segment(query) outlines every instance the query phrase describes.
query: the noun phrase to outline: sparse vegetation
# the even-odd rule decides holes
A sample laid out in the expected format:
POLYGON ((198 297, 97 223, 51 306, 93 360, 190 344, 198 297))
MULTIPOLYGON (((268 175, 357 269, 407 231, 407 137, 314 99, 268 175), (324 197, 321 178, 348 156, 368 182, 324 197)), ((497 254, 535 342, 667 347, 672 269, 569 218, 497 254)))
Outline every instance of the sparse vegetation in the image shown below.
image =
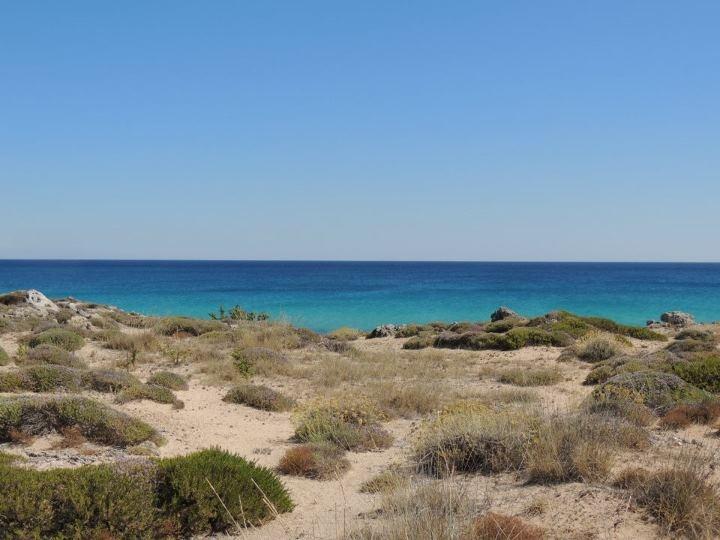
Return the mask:
POLYGON ((49 392, 57 390, 76 391, 82 387, 82 371, 64 366, 49 365, 36 365, 13 371, 7 371, 0 373, 0 392, 19 392, 23 391, 36 392, 49 392))
POLYGON ((76 355, 54 345, 41 345, 28 350, 26 354, 22 355, 19 363, 26 364, 50 364, 70 367, 78 369, 86 368, 86 364, 76 355))
POLYGON ((168 371, 157 371, 147 379, 147 384, 157 385, 173 390, 188 390, 188 383, 184 377, 178 374, 168 371))
POLYGON ((353 341, 358 339, 365 334, 360 330, 348 327, 341 327, 327 334, 328 338, 340 341, 353 341))
POLYGON ((159 334, 165 336, 174 336, 178 337, 187 336, 199 336, 217 330, 221 330, 225 327, 218 321, 207 321, 199 319, 195 319, 180 317, 172 317, 159 320, 155 327, 155 331, 159 334))
POLYGON ((710 424, 715 422, 720 416, 720 402, 714 400, 696 404, 680 405, 671 409, 661 418, 660 423, 661 426, 668 429, 679 429, 684 428, 692 424, 710 424))
POLYGON ((168 404, 172 404, 179 408, 183 407, 171 390, 163 386, 151 384, 139 384, 126 387, 118 392, 115 399, 116 403, 126 403, 132 401, 145 399, 159 403, 168 404))
POLYGON ((472 522, 468 536, 474 540, 541 540, 546 537, 544 531, 540 528, 527 523, 518 517, 490 512, 477 518, 472 522))
POLYGON ((28 344, 32 349, 41 345, 52 345, 70 352, 76 351, 83 347, 84 343, 83 337, 74 331, 63 328, 50 328, 39 333, 33 336, 29 339, 28 344))
POLYGON ((244 384, 232 387, 222 400, 232 403, 246 405, 258 409, 277 412, 289 410, 294 405, 294 401, 281 393, 273 390, 266 386, 251 384, 244 384))
POLYGON ((288 449, 281 459, 278 468, 281 473, 289 475, 298 476, 321 480, 333 479, 342 475, 349 467, 349 461, 344 457, 345 451, 334 444, 326 443, 313 443, 298 446, 288 449))
POLYGON ((620 349, 615 341, 609 338, 599 337, 587 341, 580 346, 577 352, 578 358, 593 363, 607 360, 619 354, 620 349))
POLYGON ((551 368, 521 368, 507 369, 502 372, 498 379, 501 383, 512 384, 519 386, 543 386, 552 385, 562 381, 563 378, 560 370, 553 367, 551 368))
POLYGON ((75 425, 88 440, 113 446, 127 446, 147 440, 159 441, 158 435, 153 428, 141 421, 128 416, 91 399, 73 396, 51 398, 37 397, 22 397, 0 398, 0 442, 9 440, 9 432, 13 429, 34 435, 42 434, 75 425))
POLYGON ((0 346, 0 366, 4 366, 10 363, 10 359, 9 356, 5 350, 0 346))

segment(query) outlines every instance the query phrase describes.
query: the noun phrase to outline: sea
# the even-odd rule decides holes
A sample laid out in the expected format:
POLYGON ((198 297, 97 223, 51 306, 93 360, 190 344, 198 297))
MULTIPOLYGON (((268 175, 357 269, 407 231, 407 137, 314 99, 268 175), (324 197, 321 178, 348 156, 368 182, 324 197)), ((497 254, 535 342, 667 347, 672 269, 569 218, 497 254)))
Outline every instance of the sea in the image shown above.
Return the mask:
POLYGON ((70 296, 90 302, 105 303, 149 315, 177 315, 208 317, 210 312, 238 305, 249 311, 268 312, 272 317, 323 332, 344 326, 367 330, 379 324, 439 321, 484 320, 500 305, 508 306, 526 316, 536 316, 559 308, 580 314, 608 317, 622 323, 642 325, 669 310, 687 311, 701 321, 720 321, 720 263, 471 262, 353 262, 313 261, 179 261, 63 260, 0 260, 0 291, 34 288, 55 299, 70 296))

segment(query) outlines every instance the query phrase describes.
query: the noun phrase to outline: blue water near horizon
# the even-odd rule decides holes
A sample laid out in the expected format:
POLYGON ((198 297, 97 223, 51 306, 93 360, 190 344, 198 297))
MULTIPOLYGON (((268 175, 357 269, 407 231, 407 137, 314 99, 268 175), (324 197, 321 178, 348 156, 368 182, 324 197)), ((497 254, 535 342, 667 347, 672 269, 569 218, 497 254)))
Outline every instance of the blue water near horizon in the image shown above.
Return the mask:
POLYGON ((381 323, 475 320, 485 320, 498 305, 506 305, 530 317, 563 308, 580 314, 604 316, 629 324, 643 324, 649 319, 657 319, 664 310, 688 311, 703 321, 720 320, 720 263, 597 263, 535 262, 345 262, 285 261, 156 261, 0 260, 0 291, 35 288, 52 298, 70 296, 92 302, 104 303, 150 315, 181 315, 206 317, 220 305, 228 307, 238 304, 248 310, 269 312, 273 316, 323 332, 345 325, 367 330, 381 323))

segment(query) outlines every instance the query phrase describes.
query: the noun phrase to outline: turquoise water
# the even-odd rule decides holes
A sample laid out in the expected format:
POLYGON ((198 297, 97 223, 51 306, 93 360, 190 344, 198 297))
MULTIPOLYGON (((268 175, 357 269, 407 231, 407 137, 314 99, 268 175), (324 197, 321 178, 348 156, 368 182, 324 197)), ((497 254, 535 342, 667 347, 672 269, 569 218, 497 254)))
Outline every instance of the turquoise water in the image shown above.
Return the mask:
POLYGON ((507 305, 526 315, 538 315, 554 309, 565 309, 582 314, 605 316, 627 323, 640 324, 670 309, 692 312, 699 320, 720 320, 720 264, 626 263, 500 263, 369 262, 69 261, 26 261, 0 260, 0 291, 35 288, 52 297, 72 296, 154 315, 177 314, 205 317, 221 304, 227 307, 238 304, 249 310, 264 311, 319 331, 325 331, 344 325, 367 329, 385 322, 418 322, 486 319, 498 305, 507 305))

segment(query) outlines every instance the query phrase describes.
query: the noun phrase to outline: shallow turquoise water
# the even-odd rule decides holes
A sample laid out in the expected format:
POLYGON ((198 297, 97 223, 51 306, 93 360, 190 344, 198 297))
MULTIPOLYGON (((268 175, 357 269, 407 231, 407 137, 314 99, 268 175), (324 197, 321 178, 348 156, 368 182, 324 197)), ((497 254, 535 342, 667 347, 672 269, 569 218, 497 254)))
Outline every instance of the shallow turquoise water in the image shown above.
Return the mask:
POLYGON ((720 320, 720 264, 630 263, 500 263, 372 262, 282 262, 150 261, 0 261, 0 291, 35 287, 53 298, 70 295, 85 300, 111 304, 148 314, 179 314, 205 317, 221 304, 227 307, 238 304, 249 310, 270 312, 274 317, 284 317, 297 324, 325 331, 344 325, 367 329, 385 322, 418 322, 486 319, 498 305, 507 305, 527 315, 538 315, 553 309, 565 309, 583 314, 606 316, 625 323, 644 324, 647 319, 657 319, 662 311, 674 309, 692 312, 700 320, 720 320))

